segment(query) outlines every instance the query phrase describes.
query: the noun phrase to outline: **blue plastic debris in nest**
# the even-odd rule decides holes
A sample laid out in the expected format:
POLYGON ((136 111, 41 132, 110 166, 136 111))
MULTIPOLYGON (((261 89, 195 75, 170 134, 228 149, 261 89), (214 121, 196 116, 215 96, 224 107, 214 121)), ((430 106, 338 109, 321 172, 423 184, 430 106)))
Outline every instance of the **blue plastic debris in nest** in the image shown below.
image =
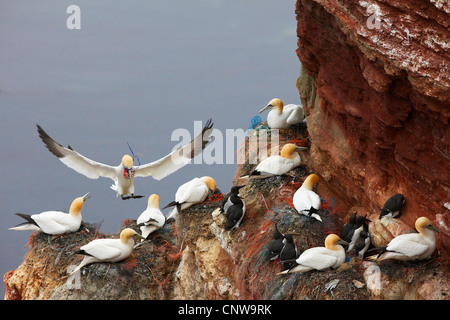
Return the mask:
POLYGON ((251 120, 251 122, 250 120, 251 126, 250 125, 249 129, 255 129, 262 121, 261 117, 259 116, 254 116, 251 120))

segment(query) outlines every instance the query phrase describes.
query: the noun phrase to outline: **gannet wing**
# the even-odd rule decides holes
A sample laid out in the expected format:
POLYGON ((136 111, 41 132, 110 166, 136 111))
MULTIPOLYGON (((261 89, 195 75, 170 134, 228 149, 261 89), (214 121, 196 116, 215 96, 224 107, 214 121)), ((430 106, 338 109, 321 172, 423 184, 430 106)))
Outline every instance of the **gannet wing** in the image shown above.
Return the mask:
POLYGON ((181 203, 190 202, 196 203, 202 201, 204 197, 208 194, 209 190, 205 183, 200 179, 196 180, 195 179, 195 183, 191 183, 188 188, 187 188, 180 194, 177 193, 176 197, 176 201, 181 204, 181 203))
POLYGON ((135 167, 135 177, 139 176, 143 177, 151 175, 155 179, 159 180, 173 173, 187 164, 204 149, 208 142, 209 142, 213 124, 211 119, 209 119, 201 133, 188 144, 174 151, 162 158, 153 162, 135 167))
POLYGON ((121 254, 121 250, 117 247, 118 239, 98 239, 92 241, 84 246, 80 248, 83 254, 89 255, 101 260, 108 260, 113 259, 117 257, 121 254))
POLYGON ((113 180, 117 180, 115 169, 113 166, 106 165, 92 160, 85 157, 74 150, 70 146, 64 147, 54 140, 38 125, 37 126, 39 135, 42 140, 50 152, 56 156, 62 162, 66 165, 79 173, 84 175, 89 178, 93 179, 97 179, 101 176, 110 178, 113 180))
POLYGON ((408 234, 401 235, 391 240, 391 241, 386 248, 387 251, 392 251, 396 252, 401 253, 410 257, 418 256, 424 253, 428 248, 428 247, 425 243, 421 243, 420 235, 416 233, 408 234))
POLYGON ((304 112, 303 108, 299 105, 291 104, 284 106, 283 111, 287 112, 289 115, 286 121, 289 124, 296 124, 302 122, 304 118, 304 112))
POLYGON ((296 261, 299 264, 313 268, 318 270, 322 270, 333 266, 337 261, 337 257, 333 256, 328 253, 328 249, 321 247, 312 248, 304 251, 296 261))
POLYGON ((31 217, 39 226, 44 233, 53 235, 58 234, 62 234, 67 232, 67 227, 68 223, 67 218, 67 214, 62 212, 52 211, 44 212, 40 214, 36 214, 31 216, 31 217))

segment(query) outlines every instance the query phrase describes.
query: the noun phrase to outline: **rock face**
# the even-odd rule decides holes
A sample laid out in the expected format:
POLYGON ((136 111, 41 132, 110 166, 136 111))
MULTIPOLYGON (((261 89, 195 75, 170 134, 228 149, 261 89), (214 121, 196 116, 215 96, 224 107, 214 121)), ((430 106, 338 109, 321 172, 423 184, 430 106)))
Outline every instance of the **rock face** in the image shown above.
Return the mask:
MULTIPOLYGON (((385 226, 396 235, 414 227, 415 220, 421 216, 427 216, 441 231, 438 246, 443 256, 449 257, 450 212, 447 204, 450 200, 450 131, 448 126, 450 111, 450 59, 449 4, 445 1, 401 0, 356 1, 350 0, 298 0, 296 9, 298 24, 298 55, 303 67, 302 74, 297 83, 308 119, 308 129, 312 144, 309 166, 318 172, 340 201, 345 213, 352 208, 363 214, 367 213, 374 222, 371 228, 383 228, 376 219, 385 201, 393 194, 402 193, 406 198, 402 220, 385 226)), ((387 240, 376 236, 376 245, 385 245, 387 240)))
MULTIPOLYGON (((234 185, 247 185, 241 189, 246 205, 246 212, 240 228, 229 231, 224 231, 225 217, 219 210, 224 195, 216 194, 203 203, 184 210, 178 219, 151 235, 150 240, 140 244, 126 261, 115 264, 93 264, 85 267, 77 277, 68 277, 67 270, 82 260, 74 253, 89 240, 104 237, 95 227, 84 223, 80 231, 59 237, 38 234, 30 238, 29 251, 21 265, 3 277, 7 288, 5 299, 351 299, 450 299, 449 252, 450 216, 449 157, 450 132, 448 126, 450 108, 449 39, 449 6, 446 1, 400 0, 357 1, 345 0, 298 0, 296 6, 299 43, 298 55, 303 67, 297 85, 307 116, 307 123, 279 131, 279 148, 289 142, 309 146, 309 151, 301 151, 302 165, 288 174, 261 180, 243 180, 239 178, 255 169, 257 162, 251 161, 262 142, 275 140, 275 132, 267 129, 263 123, 249 133, 242 147, 245 163, 239 166, 233 181, 234 185), (276 227, 283 233, 295 233, 294 240, 299 252, 315 246, 323 246, 326 235, 339 232, 353 211, 372 219, 369 228, 373 246, 382 246, 399 234, 413 232, 415 219, 426 215, 440 231, 436 250, 430 259, 416 262, 383 261, 379 263, 364 261, 351 252, 347 254, 348 260, 336 270, 280 275, 281 267, 279 260, 267 260, 267 246, 276 227), (320 213, 323 223, 296 213, 292 204, 292 196, 311 172, 321 176, 317 192, 322 198, 320 213), (400 219, 377 218, 385 200, 395 193, 402 193, 407 198, 400 219)), ((123 226, 138 229, 135 221, 124 221, 123 226)))

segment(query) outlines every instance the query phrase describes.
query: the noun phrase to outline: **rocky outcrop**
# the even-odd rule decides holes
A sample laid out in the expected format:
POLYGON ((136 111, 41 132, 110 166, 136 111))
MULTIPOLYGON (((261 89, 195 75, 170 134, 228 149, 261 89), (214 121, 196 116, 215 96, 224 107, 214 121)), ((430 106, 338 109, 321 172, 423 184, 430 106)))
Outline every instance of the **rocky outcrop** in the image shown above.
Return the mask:
MULTIPOLYGON (((306 113, 307 122, 279 132, 280 147, 289 142, 309 146, 309 151, 301 151, 302 165, 286 175, 260 180, 243 180, 239 177, 250 172, 256 167, 252 157, 260 141, 270 141, 273 133, 262 124, 250 131, 242 147, 246 162, 238 167, 233 184, 247 184, 241 191, 246 203, 246 215, 239 229, 224 231, 224 215, 218 211, 223 195, 216 194, 203 203, 184 210, 177 220, 151 235, 150 240, 139 244, 127 260, 114 264, 95 264, 85 267, 78 277, 69 277, 67 271, 82 259, 73 253, 81 246, 92 239, 103 237, 94 226, 85 223, 77 233, 56 237, 40 234, 30 237, 29 251, 21 265, 4 276, 7 299, 324 299, 450 299, 449 254, 449 183, 450 133, 448 123, 450 110, 449 37, 449 5, 444 1, 390 0, 298 0, 296 6, 298 25, 298 55, 303 67, 297 85, 306 113), (372 219, 369 228, 374 246, 384 245, 396 235, 414 231, 414 222, 418 216, 427 216, 440 231, 437 249, 430 259, 416 262, 385 261, 380 263, 365 261, 350 253, 346 262, 339 269, 299 274, 277 275, 281 268, 280 262, 267 260, 267 246, 276 225, 281 232, 295 233, 294 240, 300 252, 315 246, 322 246, 326 235, 338 232, 354 210, 372 219), (323 222, 297 214, 292 206, 292 196, 310 172, 320 175, 318 192, 322 199, 321 214, 323 222), (407 199, 400 219, 378 218, 379 212, 387 198, 396 193, 403 193, 407 199)), ((123 225, 138 230, 135 221, 124 221, 123 225)))
MULTIPOLYGON (((413 228, 415 220, 421 216, 428 216, 441 231, 438 246, 443 256, 448 257, 449 249, 450 216, 448 206, 450 191, 450 131, 448 125, 450 110, 449 5, 444 1, 404 0, 400 1, 378 0, 359 1, 345 0, 299 0, 297 4, 298 36, 298 55, 302 65, 302 74, 297 83, 308 119, 308 129, 312 144, 308 165, 320 174, 340 203, 344 213, 354 210, 369 216, 375 222, 370 226, 374 230, 387 229, 385 234, 397 235, 413 228), (402 220, 381 225, 377 218, 379 210, 390 196, 401 192, 406 198, 402 220)), ((392 237, 375 237, 375 245, 383 245, 392 237)))
MULTIPOLYGON (((292 206, 292 196, 312 169, 303 165, 288 174, 263 180, 243 181, 247 184, 241 191, 246 203, 246 214, 240 228, 229 231, 224 231, 225 215, 218 210, 224 195, 216 194, 203 203, 184 210, 177 220, 151 235, 149 240, 139 244, 127 260, 114 264, 103 263, 86 266, 77 277, 68 277, 68 271, 80 262, 81 257, 74 255, 78 248, 92 239, 106 237, 89 224, 84 224, 79 232, 57 237, 40 234, 30 237, 30 250, 19 268, 5 275, 6 299, 200 299, 234 300, 245 299, 449 299, 450 279, 439 255, 435 254, 431 259, 414 263, 385 262, 378 264, 361 260, 352 254, 348 255, 349 260, 336 270, 300 274, 278 275, 281 270, 280 260, 272 261, 267 259, 267 246, 276 227, 283 233, 296 233, 294 239, 300 253, 313 246, 322 246, 328 233, 338 233, 342 226, 341 216, 345 214, 339 206, 340 200, 333 197, 326 184, 319 184, 318 192, 322 197, 321 215, 323 222, 297 214, 292 206)), ((286 130, 280 134, 280 145, 290 142, 308 145, 308 133, 303 125, 286 130)), ((252 171, 255 164, 245 163, 239 167, 233 184, 239 184, 243 182, 239 177, 252 171)), ((259 141, 250 136, 245 143, 245 150, 256 150, 250 145, 259 141)), ((260 126, 258 136, 264 140, 271 132, 260 126)), ((137 228, 135 221, 129 220, 123 222, 123 227, 137 228)))

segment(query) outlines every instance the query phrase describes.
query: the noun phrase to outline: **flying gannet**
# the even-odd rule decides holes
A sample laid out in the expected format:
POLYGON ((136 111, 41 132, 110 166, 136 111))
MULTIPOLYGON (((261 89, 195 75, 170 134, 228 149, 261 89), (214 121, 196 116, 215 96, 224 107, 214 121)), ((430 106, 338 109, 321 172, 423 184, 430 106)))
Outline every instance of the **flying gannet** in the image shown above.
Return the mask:
POLYGON ((137 166, 133 166, 133 158, 129 155, 123 155, 121 162, 118 166, 112 166, 100 163, 87 158, 76 151, 71 147, 64 147, 54 140, 37 124, 38 134, 50 152, 60 159, 64 164, 91 179, 97 179, 101 177, 111 178, 114 182, 112 188, 122 199, 139 198, 143 196, 135 196, 134 178, 141 177, 151 176, 158 181, 171 174, 189 163, 191 159, 200 154, 203 149, 209 141, 213 124, 210 119, 206 124, 201 133, 188 144, 174 151, 162 158, 153 162, 137 166), (124 196, 128 194, 132 196, 124 196))

